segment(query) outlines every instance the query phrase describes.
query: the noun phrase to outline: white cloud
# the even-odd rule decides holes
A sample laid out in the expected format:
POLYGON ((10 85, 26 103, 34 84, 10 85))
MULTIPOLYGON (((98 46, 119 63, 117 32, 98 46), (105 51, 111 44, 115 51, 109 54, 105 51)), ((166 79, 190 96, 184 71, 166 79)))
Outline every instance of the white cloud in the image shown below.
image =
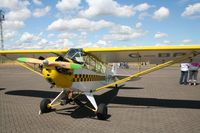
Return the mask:
POLYGON ((55 44, 56 48, 61 48, 74 47, 73 41, 72 43, 69 39, 64 39, 60 40, 60 44, 59 42, 56 46, 55 44))
POLYGON ((27 32, 24 32, 19 39, 20 40, 17 40, 14 46, 10 46, 10 49, 45 49, 56 48, 60 49, 58 48, 64 48, 62 47, 55 47, 58 46, 57 41, 55 42, 50 42, 46 39, 41 37, 43 34, 42 32, 37 35, 32 34, 27 32))
POLYGON ((15 20, 21 21, 25 20, 31 16, 31 14, 30 10, 26 8, 23 8, 19 10, 13 10, 7 13, 9 14, 6 14, 6 19, 8 20, 12 20, 17 21, 15 20))
POLYGON ((108 32, 110 33, 103 36, 103 40, 108 41, 123 41, 136 39, 141 37, 145 35, 146 33, 146 32, 140 29, 137 30, 137 29, 132 28, 128 26, 122 25, 117 25, 113 26, 110 32, 108 32))
POLYGON ((44 7, 46 8, 38 9, 38 8, 34 10, 33 15, 33 16, 37 17, 41 17, 46 15, 50 10, 51 8, 48 6, 44 7))
POLYGON ((55 34, 51 33, 47 35, 48 38, 52 38, 56 36, 55 34))
POLYGON ((162 7, 160 8, 154 12, 153 18, 160 21, 168 17, 170 13, 168 8, 164 7, 162 7))
POLYGON ((78 39, 78 43, 86 43, 87 41, 87 34, 88 36, 87 32, 81 32, 78 39))
POLYGON ((33 3, 37 5, 42 5, 42 0, 33 0, 33 3))
POLYGON ((16 32, 15 31, 11 31, 7 30, 4 32, 4 36, 5 40, 9 40, 14 38, 16 36, 16 32))
POLYGON ((18 42, 19 43, 29 43, 35 41, 39 41, 41 38, 38 36, 31 34, 27 32, 25 32, 25 34, 24 32, 18 42))
POLYGON ((82 47, 88 47, 86 48, 91 47, 97 47, 94 43, 88 42, 83 42, 85 43, 80 43, 80 45, 76 46, 74 46, 79 48, 82 47))
POLYGON ((115 34, 131 34, 133 31, 131 27, 123 25, 118 25, 120 26, 113 26, 112 31, 111 29, 110 33, 115 34))
POLYGON ((151 15, 150 14, 146 12, 143 12, 139 14, 138 19, 140 20, 144 20, 145 17, 151 17, 151 15))
POLYGON ((65 33, 58 34, 57 37, 61 39, 72 39, 78 36, 76 35, 78 34, 72 33, 65 32, 65 33))
POLYGON ((133 8, 133 6, 130 6, 126 5, 122 6, 115 1, 113 0, 86 0, 87 4, 88 2, 89 7, 88 9, 80 11, 80 15, 86 17, 100 16, 105 15, 110 15, 124 17, 129 17, 133 15, 134 15, 133 8))
POLYGON ((129 5, 121 5, 114 0, 86 0, 87 4, 88 2, 89 7, 88 9, 80 11, 79 15, 86 17, 103 16, 111 16, 126 17, 130 17, 134 15, 138 10, 139 12, 147 10, 151 7, 148 3, 144 3, 136 5, 137 6, 129 5))
POLYGON ((49 42, 45 39, 43 38, 41 39, 40 40, 37 44, 41 46, 48 45, 49 42))
POLYGON ((168 44, 168 46, 171 42, 172 41, 166 40, 163 41, 164 44, 168 44))
POLYGON ((49 41, 44 38, 38 38, 38 36, 30 34, 26 37, 26 34, 24 38, 26 38, 28 39, 21 39, 22 37, 18 40, 14 46, 10 47, 10 49, 60 49, 72 47, 76 46, 73 43, 67 39, 60 39, 56 41, 49 41), (36 42, 38 43, 35 43, 36 42))
POLYGON ((164 40, 164 41, 158 43, 154 45, 159 46, 174 45, 180 45, 178 44, 177 44, 174 42, 168 40, 164 40))
MULTIPOLYGON (((199 13, 200 13, 200 3, 195 3, 195 4, 187 6, 184 11, 181 15, 181 16, 186 17, 190 17, 198 13, 199 13)), ((200 15, 200 14, 199 14, 199 15, 200 15)))
POLYGON ((98 30, 103 28, 107 28, 113 25, 111 24, 113 23, 103 20, 95 21, 91 21, 87 19, 83 18, 75 18, 70 20, 64 19, 59 19, 50 24, 47 29, 50 30, 66 31, 67 30, 87 30, 91 31, 98 30))
POLYGON ((99 40, 94 44, 97 44, 93 47, 112 47, 112 44, 108 41, 103 40, 99 40))
POLYGON ((56 8, 61 11, 65 11, 74 9, 79 7, 79 5, 81 1, 82 0, 58 0, 58 3, 56 4, 56 8))
POLYGON ((168 34, 160 32, 157 32, 154 37, 154 38, 158 39, 166 37, 168 37, 168 34))
POLYGON ((139 22, 137 23, 136 23, 135 27, 137 28, 141 28, 142 24, 143 23, 139 22))
POLYGON ((166 45, 162 43, 159 43, 155 44, 155 46, 164 46, 166 45))
POLYGON ((186 40, 182 40, 182 43, 191 43, 193 41, 189 39, 184 39, 186 40))
POLYGON ((9 30, 16 30, 21 28, 24 27, 24 22, 22 21, 7 21, 7 20, 3 22, 3 25, 4 29, 9 30))
POLYGON ((139 11, 143 11, 148 10, 151 6, 147 3, 143 3, 141 4, 140 4, 134 7, 134 10, 139 11))
POLYGON ((60 49, 74 47, 75 46, 74 43, 67 39, 59 39, 57 41, 53 41, 47 42, 44 40, 44 43, 41 43, 41 47, 44 49, 60 49))
POLYGON ((104 36, 103 39, 113 41, 117 40, 115 41, 123 41, 135 39, 139 38, 145 35, 143 34, 145 33, 138 32, 134 32, 131 34, 109 34, 104 36))
POLYGON ((4 8, 15 9, 18 5, 18 0, 1 0, 1 2, 0 7, 4 8))
POLYGON ((16 30, 20 30, 19 29, 24 27, 25 25, 24 21, 30 17, 31 17, 31 11, 28 9, 29 1, 25 0, 1 0, 0 4, 0 8, 5 8, 6 13, 5 16, 5 21, 3 23, 3 27, 5 31, 8 31, 10 32, 8 33, 5 32, 5 38, 12 39, 10 38, 14 38, 17 32, 16 30))
POLYGON ((106 46, 107 44, 107 42, 103 40, 98 40, 97 43, 101 45, 106 46))
POLYGON ((29 2, 28 1, 18 0, 1 0, 0 4, 0 8, 7 8, 11 10, 15 10, 19 9, 24 8, 28 5, 29 5, 29 2))
POLYGON ((47 40, 42 38, 41 36, 40 38, 41 32, 39 35, 35 35, 27 32, 24 32, 19 39, 19 41, 18 39, 15 43, 15 45, 9 46, 9 49, 43 49, 47 44, 47 40))

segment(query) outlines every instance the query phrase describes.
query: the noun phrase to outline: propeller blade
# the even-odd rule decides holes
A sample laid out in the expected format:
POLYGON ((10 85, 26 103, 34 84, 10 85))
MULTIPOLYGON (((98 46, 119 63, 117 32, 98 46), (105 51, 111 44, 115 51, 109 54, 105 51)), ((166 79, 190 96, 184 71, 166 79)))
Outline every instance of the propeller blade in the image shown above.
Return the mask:
POLYGON ((35 64, 42 64, 43 62, 43 61, 38 59, 32 58, 21 57, 16 59, 20 62, 30 63, 35 64))
POLYGON ((82 67, 83 66, 79 64, 66 62, 57 61, 55 62, 49 62, 49 65, 59 66, 60 67, 68 69, 81 69, 82 67))
POLYGON ((36 64, 42 64, 46 66, 57 66, 68 69, 81 69, 82 67, 82 65, 76 63, 72 63, 60 61, 55 61, 41 60, 33 58, 31 58, 21 57, 16 59, 20 62, 22 62, 36 64))

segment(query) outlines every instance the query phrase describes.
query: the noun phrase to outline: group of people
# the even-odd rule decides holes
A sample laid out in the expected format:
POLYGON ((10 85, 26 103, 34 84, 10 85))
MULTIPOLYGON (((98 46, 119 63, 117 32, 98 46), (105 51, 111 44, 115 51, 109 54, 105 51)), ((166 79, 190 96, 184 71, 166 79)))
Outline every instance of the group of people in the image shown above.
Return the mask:
POLYGON ((181 84, 188 85, 186 84, 193 85, 197 85, 197 82, 198 70, 200 67, 200 63, 194 62, 191 60, 189 61, 192 63, 182 63, 180 64, 181 74, 179 83, 181 84))

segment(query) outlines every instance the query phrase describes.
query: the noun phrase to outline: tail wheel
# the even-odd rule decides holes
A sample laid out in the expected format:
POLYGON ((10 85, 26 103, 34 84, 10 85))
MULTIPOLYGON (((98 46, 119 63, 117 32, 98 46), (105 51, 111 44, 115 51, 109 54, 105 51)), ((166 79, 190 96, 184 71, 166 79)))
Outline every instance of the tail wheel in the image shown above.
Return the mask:
POLYGON ((51 107, 48 107, 48 104, 52 102, 51 101, 50 99, 43 99, 40 103, 40 109, 41 113, 47 113, 51 111, 51 107))
POLYGON ((102 103, 100 104, 99 104, 96 114, 98 119, 101 120, 106 120, 108 115, 107 114, 108 110, 106 104, 102 103))

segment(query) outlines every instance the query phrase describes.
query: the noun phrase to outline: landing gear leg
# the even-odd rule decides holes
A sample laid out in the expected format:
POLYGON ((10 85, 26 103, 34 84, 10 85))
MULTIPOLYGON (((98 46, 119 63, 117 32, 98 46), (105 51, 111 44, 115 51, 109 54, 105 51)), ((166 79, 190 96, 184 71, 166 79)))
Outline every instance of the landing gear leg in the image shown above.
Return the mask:
POLYGON ((40 109, 39 114, 46 113, 51 111, 53 106, 58 105, 60 104, 60 100, 64 97, 65 97, 66 93, 66 90, 63 89, 57 97, 52 101, 49 99, 43 99, 40 103, 40 109), (54 104, 57 103, 58 103, 59 100, 59 104, 54 104))

